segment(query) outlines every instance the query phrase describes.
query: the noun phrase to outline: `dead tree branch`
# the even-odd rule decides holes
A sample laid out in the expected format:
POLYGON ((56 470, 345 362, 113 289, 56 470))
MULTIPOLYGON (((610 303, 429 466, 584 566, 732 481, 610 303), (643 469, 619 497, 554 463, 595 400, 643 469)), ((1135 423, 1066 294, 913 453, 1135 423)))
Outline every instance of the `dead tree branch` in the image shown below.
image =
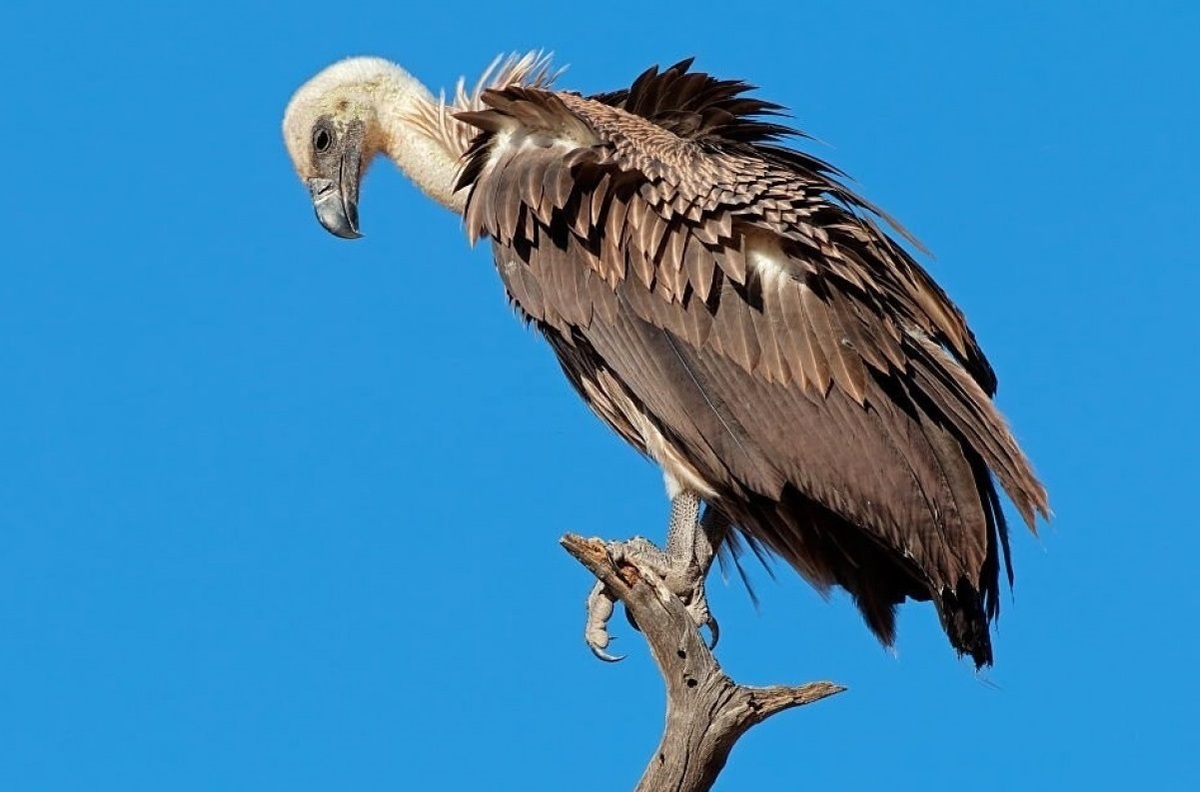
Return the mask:
POLYGON ((592 572, 626 608, 644 635, 665 682, 667 693, 666 727, 659 746, 636 788, 637 792, 700 792, 711 789, 737 739, 753 726, 784 710, 811 703, 846 689, 829 682, 814 682, 799 686, 750 687, 737 684, 723 672, 681 602, 652 574, 643 574, 636 564, 625 559, 615 564, 603 541, 569 534, 560 539, 566 550, 592 572))

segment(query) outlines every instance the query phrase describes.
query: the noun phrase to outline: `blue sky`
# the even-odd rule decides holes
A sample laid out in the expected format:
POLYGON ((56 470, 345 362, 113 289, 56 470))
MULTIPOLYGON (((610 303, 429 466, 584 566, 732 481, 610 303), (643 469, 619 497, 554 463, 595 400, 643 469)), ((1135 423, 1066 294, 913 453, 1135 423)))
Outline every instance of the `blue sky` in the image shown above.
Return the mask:
POLYGON ((403 3, 211 2, 183 12, 155 3, 45 5, 9 0, 0 11, 5 186, 0 197, 0 790, 625 789, 635 781, 661 729, 661 683, 639 639, 619 620, 623 665, 594 662, 580 640, 587 574, 556 545, 560 533, 662 536, 666 507, 658 474, 593 419, 570 391, 546 348, 512 317, 485 249, 469 250, 458 223, 385 166, 370 173, 361 203, 364 240, 348 244, 321 231, 280 143, 279 118, 291 91, 330 60, 361 52, 390 56, 435 87, 479 71, 497 52, 544 46, 570 67, 561 84, 587 92, 623 86, 646 66, 696 54, 701 68, 753 81, 828 146, 813 149, 842 166, 937 253, 929 267, 964 309, 1002 377, 999 400, 1050 489, 1057 519, 1040 537, 1015 536, 1016 588, 998 625, 996 669, 980 678, 948 648, 929 607, 905 607, 897 652, 882 651, 843 596, 826 603, 783 569, 777 584, 760 572, 761 612, 736 585, 710 587, 724 630, 719 656, 737 680, 759 684, 833 678, 851 692, 760 726, 737 746, 718 789, 1184 787, 1193 783, 1200 681, 1196 423, 1200 73, 1193 50, 1200 6, 1182 2, 819 3, 682 12, 648 3, 447 5, 416 12, 403 3))

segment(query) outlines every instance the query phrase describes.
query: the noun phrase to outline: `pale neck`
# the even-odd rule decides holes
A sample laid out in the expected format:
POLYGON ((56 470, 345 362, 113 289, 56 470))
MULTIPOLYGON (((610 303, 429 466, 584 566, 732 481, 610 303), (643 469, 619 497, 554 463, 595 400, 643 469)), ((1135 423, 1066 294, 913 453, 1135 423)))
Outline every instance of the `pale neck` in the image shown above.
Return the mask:
POLYGON ((426 88, 414 78, 398 69, 376 87, 375 105, 381 138, 377 145, 424 193, 448 209, 458 214, 464 211, 467 191, 453 191, 460 168, 461 151, 450 151, 445 143, 432 136, 417 123, 415 119, 442 111, 438 102, 426 88))

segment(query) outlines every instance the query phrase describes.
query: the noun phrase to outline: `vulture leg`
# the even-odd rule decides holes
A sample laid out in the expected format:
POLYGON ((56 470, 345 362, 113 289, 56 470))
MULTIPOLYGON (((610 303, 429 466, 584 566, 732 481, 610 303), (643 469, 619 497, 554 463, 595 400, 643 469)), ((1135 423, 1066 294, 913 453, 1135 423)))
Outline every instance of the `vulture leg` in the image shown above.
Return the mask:
MULTIPOLYGON (((729 528, 729 520, 710 506, 700 518, 700 498, 694 493, 684 490, 672 500, 665 553, 643 537, 637 537, 625 542, 611 542, 607 547, 614 560, 626 559, 659 576, 686 607, 697 627, 708 626, 711 636, 711 646, 715 647, 719 636, 719 627, 709 608, 705 591, 705 582, 713 560, 729 528)), ((614 610, 615 599, 599 581, 590 592, 587 602, 586 642, 597 657, 609 662, 623 659, 605 652, 611 639, 606 625, 614 610)))

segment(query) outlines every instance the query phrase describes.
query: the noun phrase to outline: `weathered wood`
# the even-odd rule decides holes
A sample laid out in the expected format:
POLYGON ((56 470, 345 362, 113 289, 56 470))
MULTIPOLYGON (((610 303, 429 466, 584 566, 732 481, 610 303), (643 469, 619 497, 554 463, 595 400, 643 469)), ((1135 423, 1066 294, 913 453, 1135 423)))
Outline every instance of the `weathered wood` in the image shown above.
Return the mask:
POLYGON ((560 539, 565 549, 606 585, 615 598, 621 600, 646 639, 666 684, 667 696, 666 725, 661 741, 636 789, 640 792, 698 792, 711 789, 737 739, 753 726, 786 709, 812 703, 846 689, 830 682, 814 682, 799 686, 748 687, 736 683, 724 673, 682 604, 655 575, 644 573, 633 559, 624 556, 615 562, 604 541, 569 534, 560 539))

